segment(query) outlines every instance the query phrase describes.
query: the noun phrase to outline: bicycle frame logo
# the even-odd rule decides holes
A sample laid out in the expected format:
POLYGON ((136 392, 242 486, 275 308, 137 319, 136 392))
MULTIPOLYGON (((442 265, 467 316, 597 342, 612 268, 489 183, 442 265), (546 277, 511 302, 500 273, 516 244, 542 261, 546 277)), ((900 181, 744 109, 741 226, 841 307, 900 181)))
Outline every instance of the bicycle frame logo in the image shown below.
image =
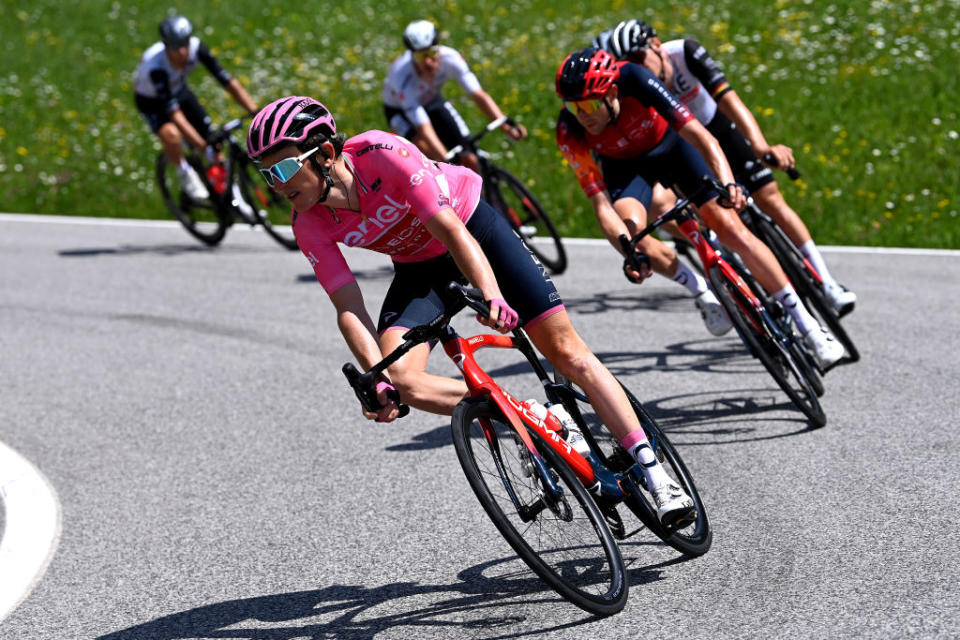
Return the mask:
POLYGON ((515 348, 515 340, 511 336, 484 334, 465 339, 457 335, 443 344, 444 350, 461 371, 472 396, 489 396, 499 408, 532 455, 540 457, 526 428, 534 430, 558 452, 588 487, 597 482, 595 471, 589 462, 573 449, 561 436, 559 421, 549 413, 547 420, 541 419, 527 407, 498 385, 474 360, 474 351, 483 348, 515 348))

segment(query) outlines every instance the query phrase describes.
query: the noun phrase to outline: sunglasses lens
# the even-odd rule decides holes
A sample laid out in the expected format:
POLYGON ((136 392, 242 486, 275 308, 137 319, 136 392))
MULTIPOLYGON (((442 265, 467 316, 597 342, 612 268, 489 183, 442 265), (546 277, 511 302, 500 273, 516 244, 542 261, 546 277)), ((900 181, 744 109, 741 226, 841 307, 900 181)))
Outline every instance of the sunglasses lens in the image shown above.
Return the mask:
POLYGON ((264 174, 269 173, 268 183, 272 184, 273 177, 281 182, 286 182, 292 178, 303 166, 301 162, 296 158, 286 158, 271 166, 264 174))
POLYGON ((274 186, 274 180, 272 175, 269 169, 258 169, 259 172, 270 187, 274 186))
POLYGON ((439 52, 439 48, 435 46, 420 50, 414 52, 414 56, 418 62, 421 62, 427 58, 436 58, 439 52))
POLYGON ((568 109, 576 115, 593 113, 600 108, 600 102, 597 100, 584 100, 580 101, 566 102, 568 109))

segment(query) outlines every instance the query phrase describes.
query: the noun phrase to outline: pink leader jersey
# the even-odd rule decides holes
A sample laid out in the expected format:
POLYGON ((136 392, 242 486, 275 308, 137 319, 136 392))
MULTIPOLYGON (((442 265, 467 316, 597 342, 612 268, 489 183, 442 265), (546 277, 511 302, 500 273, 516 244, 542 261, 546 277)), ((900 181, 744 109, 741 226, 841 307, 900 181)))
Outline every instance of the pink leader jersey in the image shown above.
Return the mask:
POLYGON ((468 222, 479 201, 482 179, 469 168, 431 161, 411 142, 395 134, 372 130, 347 139, 342 152, 346 167, 353 175, 359 195, 359 212, 317 204, 303 212, 293 211, 293 230, 300 248, 312 266, 319 282, 329 294, 356 280, 336 242, 365 248, 390 255, 394 262, 419 262, 443 255, 448 249, 430 234, 424 223, 445 208, 451 207, 462 222, 468 222))

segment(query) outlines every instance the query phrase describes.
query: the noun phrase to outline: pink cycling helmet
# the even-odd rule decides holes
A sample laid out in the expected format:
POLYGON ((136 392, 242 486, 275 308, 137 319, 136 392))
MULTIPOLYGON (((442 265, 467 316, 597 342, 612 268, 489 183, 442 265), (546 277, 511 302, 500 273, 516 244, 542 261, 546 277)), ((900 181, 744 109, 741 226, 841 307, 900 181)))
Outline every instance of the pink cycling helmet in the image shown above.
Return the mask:
POLYGON ((274 101, 258 112, 249 127, 247 139, 247 148, 250 158, 256 160, 278 146, 301 143, 318 130, 332 137, 337 131, 334 119, 328 110, 319 102, 313 98, 301 96, 289 96, 274 101))

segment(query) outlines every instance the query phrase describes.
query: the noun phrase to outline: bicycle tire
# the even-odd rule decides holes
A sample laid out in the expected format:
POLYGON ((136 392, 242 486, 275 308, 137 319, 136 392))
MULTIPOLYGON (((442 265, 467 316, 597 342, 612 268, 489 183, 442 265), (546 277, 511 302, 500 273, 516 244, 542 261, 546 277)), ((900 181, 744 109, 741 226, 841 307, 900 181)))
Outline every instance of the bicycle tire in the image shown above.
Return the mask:
POLYGON ((738 333, 752 355, 759 360, 794 404, 808 419, 814 428, 824 426, 826 422, 826 415, 815 391, 789 351, 777 340, 760 328, 767 322, 762 316, 757 314, 748 300, 744 299, 739 290, 715 264, 708 269, 708 277, 715 295, 727 311, 738 333), (791 383, 791 379, 796 380, 797 388, 791 383))
POLYGON ((455 408, 451 424, 454 446, 467 480, 490 519, 521 559, 548 585, 569 602, 597 616, 609 616, 622 610, 627 600, 628 588, 622 556, 601 512, 586 489, 562 459, 535 434, 531 433, 538 450, 564 492, 566 505, 578 513, 567 521, 548 507, 544 507, 527 522, 523 521, 509 493, 513 491, 523 505, 542 505, 538 472, 530 471, 526 448, 497 407, 486 398, 471 398, 461 401, 455 408))
POLYGON ((771 222, 758 215, 755 225, 763 239, 777 258, 804 304, 844 347, 847 352, 847 361, 856 363, 860 358, 859 351, 840 321, 840 316, 827 299, 821 282, 810 271, 799 255, 799 251, 791 241, 783 236, 780 228, 774 228, 771 222))
POLYGON ((754 294, 761 302, 779 328, 781 332, 789 332, 789 351, 804 376, 809 382, 817 397, 823 397, 825 389, 821 375, 821 369, 814 356, 801 341, 799 337, 781 304, 775 300, 752 275, 739 255, 721 247, 721 254, 730 266, 737 272, 754 294))
MULTIPOLYGON (((682 487, 693 500, 697 515, 692 523, 678 530, 670 531, 663 527, 656 515, 656 509, 642 478, 628 473, 621 481, 621 487, 630 482, 637 491, 628 491, 624 503, 644 525, 666 544, 683 554, 692 557, 704 555, 712 545, 712 531, 707 513, 692 476, 677 450, 660 427, 635 396, 618 380, 628 399, 648 439, 655 454, 669 476, 682 487)), ((604 426, 591 407, 585 393, 557 372, 555 382, 568 386, 577 402, 577 409, 588 429, 584 433, 603 463, 617 473, 622 473, 634 466, 634 461, 604 426), (599 444, 600 439, 609 440, 610 445, 605 447, 599 444)))
POLYGON ((241 152, 236 155, 237 160, 236 173, 241 192, 246 202, 255 209, 257 222, 264 228, 266 233, 287 250, 295 250, 299 248, 292 230, 286 231, 274 226, 274 222, 286 221, 289 225, 292 209, 290 203, 280 194, 267 186, 255 170, 252 163, 241 152))
POLYGON ((491 204, 500 211, 542 264, 554 274, 564 273, 568 263, 564 246, 554 223, 524 183, 509 172, 490 163, 490 167, 487 177, 488 192, 492 193, 491 204), (552 243, 553 251, 545 249, 542 243, 531 241, 534 236, 545 231, 549 235, 552 243), (533 234, 524 233, 522 228, 532 228, 536 230, 533 234))
MULTIPOLYGON (((214 246, 221 242, 230 223, 224 216, 218 203, 210 200, 200 202, 192 200, 180 187, 175 167, 170 164, 165 154, 161 151, 156 160, 156 179, 164 202, 170 212, 192 236, 208 246, 214 246)), ((187 161, 200 177, 211 194, 213 191, 205 176, 205 171, 198 159, 188 155, 187 161)))

